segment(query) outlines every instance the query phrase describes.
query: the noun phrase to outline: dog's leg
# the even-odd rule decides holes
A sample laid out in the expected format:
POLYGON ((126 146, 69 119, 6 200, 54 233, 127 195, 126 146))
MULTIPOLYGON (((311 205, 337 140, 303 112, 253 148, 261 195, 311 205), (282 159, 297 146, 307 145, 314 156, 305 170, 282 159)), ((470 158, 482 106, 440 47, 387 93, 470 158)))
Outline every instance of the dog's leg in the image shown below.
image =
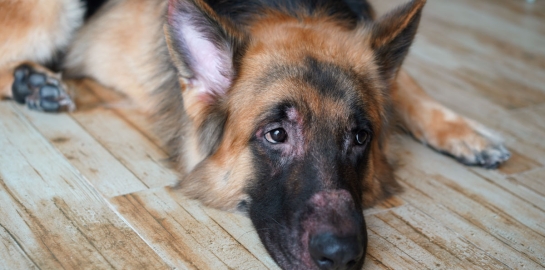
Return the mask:
POLYGON ((0 97, 12 98, 21 103, 26 103, 29 108, 45 111, 53 111, 72 110, 74 106, 66 92, 66 88, 59 75, 55 74, 37 63, 46 63, 54 59, 56 52, 62 51, 68 46, 75 31, 83 22, 84 9, 79 0, 50 0, 46 1, 0 1, 0 63, 0 97))
POLYGON ((482 166, 488 168, 493 168, 510 158, 510 153, 503 145, 499 137, 482 125, 472 120, 462 117, 433 99, 404 71, 400 71, 397 78, 397 83, 392 90, 392 97, 395 110, 403 125, 415 138, 437 150, 445 153, 454 157, 464 164, 482 166))
POLYGON ((1 94, 5 97, 12 98, 19 103, 25 103, 30 109, 48 112, 73 111, 75 109, 75 105, 66 85, 61 79, 60 74, 55 74, 43 66, 30 62, 26 62, 14 67, 3 70, 0 79, 1 94))

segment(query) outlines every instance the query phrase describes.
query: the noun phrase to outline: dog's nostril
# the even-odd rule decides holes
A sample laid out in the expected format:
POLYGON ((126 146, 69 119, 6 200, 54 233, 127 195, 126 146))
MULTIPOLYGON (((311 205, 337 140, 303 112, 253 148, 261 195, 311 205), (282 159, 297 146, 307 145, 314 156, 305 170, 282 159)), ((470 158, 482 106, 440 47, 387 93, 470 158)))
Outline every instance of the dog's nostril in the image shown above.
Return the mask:
POLYGON ((312 258, 319 268, 324 270, 341 269, 352 269, 362 257, 364 248, 359 237, 356 236, 340 237, 330 233, 325 233, 323 234, 319 234, 311 237, 309 243, 309 251, 312 258))
POLYGON ((323 257, 318 260, 318 264, 321 266, 333 266, 334 264, 335 263, 331 260, 327 258, 323 257))

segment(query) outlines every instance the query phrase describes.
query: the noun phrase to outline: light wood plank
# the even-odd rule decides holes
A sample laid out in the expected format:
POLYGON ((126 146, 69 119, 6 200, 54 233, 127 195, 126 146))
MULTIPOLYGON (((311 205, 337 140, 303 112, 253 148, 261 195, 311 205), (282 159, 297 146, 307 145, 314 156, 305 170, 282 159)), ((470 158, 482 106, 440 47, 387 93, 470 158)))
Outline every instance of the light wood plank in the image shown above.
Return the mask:
POLYGON ((402 250, 386 240, 372 231, 368 231, 368 242, 370 243, 367 249, 366 262, 372 261, 383 265, 389 269, 426 269, 424 265, 421 264, 413 258, 408 255, 402 250))
MULTIPOLYGON (((545 197, 545 168, 541 168, 536 170, 508 178, 510 180, 514 180, 535 192, 545 197)), ((542 203, 539 205, 543 207, 542 203)))
POLYGON ((545 213, 545 195, 538 193, 541 191, 538 189, 533 189, 521 184, 517 181, 512 179, 512 177, 502 174, 501 171, 485 170, 484 169, 472 168, 471 170, 481 177, 481 178, 490 183, 497 186, 502 189, 506 192, 510 194, 510 196, 514 196, 539 209, 545 213))
POLYGON ((462 165, 456 163, 451 159, 445 156, 439 156, 434 152, 409 138, 405 138, 404 145, 410 154, 404 155, 403 160, 407 166, 419 169, 437 180, 441 180, 444 184, 468 197, 479 199, 479 203, 496 209, 511 217, 541 235, 545 235, 545 217, 545 212, 526 202, 512 195, 498 187, 482 179, 477 175, 468 170, 462 165))
MULTIPOLYGON (((447 269, 456 266, 460 267, 460 264, 456 262, 457 258, 451 255, 446 258, 438 258, 436 253, 429 252, 424 246, 411 240, 408 236, 398 230, 397 227, 393 227, 380 219, 380 215, 385 215, 393 212, 389 211, 376 216, 368 217, 366 220, 368 230, 381 237, 400 249, 405 253, 416 261, 423 265, 428 269, 447 269)), ((374 245, 371 241, 370 245, 374 245)))
POLYGON ((420 32, 422 34, 415 44, 413 55, 425 59, 428 64, 433 63, 434 69, 440 72, 447 72, 451 75, 455 75, 465 83, 474 86, 464 90, 482 96, 506 108, 519 108, 543 102, 545 91, 544 85, 540 83, 543 73, 543 62, 545 52, 539 44, 545 42, 545 37, 536 35, 532 28, 522 27, 492 15, 486 12, 472 8, 471 3, 464 1, 430 1, 427 6, 422 20, 420 32), (433 46, 421 46, 426 43, 417 43, 424 40, 433 46), (542 59, 537 61, 528 61, 528 59, 542 59))
POLYGON ((517 110, 511 112, 514 118, 518 120, 538 128, 545 131, 545 104, 540 104, 535 106, 534 106, 517 110))
POLYGON ((16 241, 31 261, 40 268, 100 268, 104 269, 117 268, 145 268, 164 269, 169 268, 150 247, 116 215, 101 196, 31 125, 18 111, 20 107, 11 103, 1 102, 0 107, 0 144, 2 148, 0 174, 0 225, 12 240, 3 238, 2 242, 16 241))
POLYGON ((266 266, 272 269, 278 269, 278 267, 271 257, 268 254, 260 240, 252 224, 250 219, 237 214, 234 214, 209 208, 203 208, 204 211, 225 230, 238 242, 240 243, 263 262, 266 266))
MULTIPOLYGON (((509 269, 503 263, 487 254, 477 246, 463 238, 459 237, 457 234, 424 213, 409 205, 405 207, 398 208, 389 213, 381 214, 376 216, 380 219, 391 226, 396 228, 401 233, 427 250, 443 260, 443 264, 451 263, 457 266, 453 268, 470 269, 468 268, 487 269, 509 269)), ((438 265, 437 268, 443 265, 438 265)), ((452 267, 446 267, 452 269, 452 267)))
MULTIPOLYGON (((487 251, 503 255, 495 258, 513 267, 535 263, 545 265, 545 239, 541 231, 542 227, 538 220, 544 218, 542 214, 535 219, 529 216, 521 218, 529 206, 519 208, 519 214, 508 207, 497 205, 497 200, 493 199, 489 201, 486 195, 477 195, 473 193, 476 189, 462 187, 464 181, 470 181, 470 186, 479 186, 484 185, 490 187, 481 179, 470 177, 455 177, 456 182, 430 171, 429 166, 442 170, 441 166, 434 162, 427 162, 426 169, 410 166, 406 166, 397 172, 408 191, 399 195, 426 213, 433 213, 433 217, 449 228, 454 228, 456 232, 463 235, 470 240, 478 239, 478 245, 485 247, 487 251), (515 253, 499 243, 506 244, 523 254, 515 253), (446 210, 438 210, 436 205, 442 205, 446 210), (530 223, 535 230, 530 229, 524 222, 530 223), (519 257, 527 256, 528 259, 520 260, 519 257), (490 238, 487 234, 494 236, 497 240, 490 238)), ((506 200, 508 204, 513 202, 513 196, 498 194, 497 187, 485 192, 500 200, 506 200)))
POLYGON ((512 269, 538 269, 543 267, 543 257, 538 253, 542 250, 536 250, 530 245, 535 244, 541 245, 539 241, 532 243, 525 242, 528 236, 524 232, 524 228, 517 228, 509 222, 505 226, 502 219, 491 222, 487 221, 488 217, 494 217, 494 213, 490 210, 483 207, 474 207, 477 203, 451 196, 451 191, 445 192, 446 188, 442 187, 427 186, 429 182, 435 180, 420 174, 403 174, 403 185, 406 190, 401 196, 417 208, 441 223, 446 227, 480 248, 512 269), (443 197, 443 200, 437 200, 438 197, 443 197), (449 199, 456 200, 454 204, 449 199))
POLYGON ((79 86, 89 92, 109 109, 113 111, 121 118, 128 122, 131 126, 137 130, 151 141, 158 147, 162 147, 163 143, 156 135, 153 131, 154 127, 150 120, 151 119, 149 115, 140 109, 126 97, 120 93, 107 88, 91 80, 86 80, 86 79, 79 82, 79 86))
POLYGON ((24 249, 24 247, 20 245, 15 236, 14 236, 2 226, 0 221, 0 254, 3 254, 0 257, 0 269, 8 266, 14 269, 39 269, 39 267, 29 258, 24 249))
POLYGON ((178 176, 166 167, 166 160, 167 156, 165 152, 123 119, 119 118, 114 111, 103 108, 98 108, 90 112, 86 112, 73 114, 73 118, 93 137, 102 145, 118 160, 134 174, 143 183, 149 188, 162 187, 176 183, 178 176))
MULTIPOLYGON (((261 269, 268 268, 205 213, 195 201, 189 201, 178 194, 172 193, 165 189, 146 191, 115 198, 112 201, 123 216, 162 256, 175 265, 180 257, 190 261, 196 268, 203 269, 261 269)), ((244 229, 251 230, 251 225, 244 229)), ((260 257, 266 256, 264 252, 260 257)), ((269 267, 276 268, 274 264, 269 267)))
POLYGON ((185 209, 200 220, 205 220, 207 225, 210 223, 219 226, 229 234, 235 241, 239 243, 252 254, 256 257, 260 259, 265 266, 270 269, 279 269, 275 262, 268 254, 260 240, 250 219, 239 214, 231 213, 201 206, 193 201, 184 204, 185 209))
POLYGON ((66 159, 86 177, 100 193, 106 197, 112 197, 123 194, 144 190, 149 187, 137 177, 120 162, 116 157, 111 154, 109 149, 105 147, 88 133, 80 124, 67 114, 54 115, 26 110, 21 110, 22 113, 42 135, 50 141, 55 147, 59 151, 64 155, 66 159))

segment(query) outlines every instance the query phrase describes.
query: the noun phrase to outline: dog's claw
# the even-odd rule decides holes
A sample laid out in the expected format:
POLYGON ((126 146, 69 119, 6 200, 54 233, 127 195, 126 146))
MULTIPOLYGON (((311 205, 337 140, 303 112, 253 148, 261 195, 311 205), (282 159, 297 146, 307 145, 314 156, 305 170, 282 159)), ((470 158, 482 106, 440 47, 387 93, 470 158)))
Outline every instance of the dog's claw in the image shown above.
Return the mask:
POLYGON ((14 82, 12 86, 12 92, 14 100, 21 104, 25 103, 29 109, 48 112, 73 111, 75 107, 74 103, 61 84, 57 79, 50 77, 45 74, 38 72, 28 65, 20 65, 14 72, 14 82))

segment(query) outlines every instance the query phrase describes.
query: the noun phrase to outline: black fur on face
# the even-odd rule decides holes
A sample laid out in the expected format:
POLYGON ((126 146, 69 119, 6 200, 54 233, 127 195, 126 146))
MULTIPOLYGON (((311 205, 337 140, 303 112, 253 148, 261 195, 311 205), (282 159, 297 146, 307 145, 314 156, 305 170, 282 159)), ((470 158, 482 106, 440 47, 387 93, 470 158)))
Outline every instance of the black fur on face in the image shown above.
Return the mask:
MULTIPOLYGON (((281 266, 296 269, 307 269, 317 267, 311 258, 308 250, 309 238, 318 233, 329 232, 354 236, 366 244, 365 224, 362 212, 362 179, 367 171, 369 159, 369 145, 372 139, 373 128, 366 116, 362 100, 358 94, 362 86, 360 79, 350 72, 331 64, 321 63, 314 59, 306 58, 304 66, 296 68, 276 68, 265 80, 293 80, 302 83, 314 92, 308 96, 315 96, 342 106, 347 115, 332 115, 326 110, 317 110, 309 105, 310 100, 305 100, 305 95, 293 99, 285 100, 274 105, 265 112, 257 124, 255 134, 250 143, 253 155, 255 178, 248 190, 251 201, 248 210, 255 227, 266 247, 281 266), (285 130, 288 139, 281 143, 272 143, 267 140, 267 133, 279 129, 285 130), (360 145, 356 139, 358 132, 365 135, 365 141, 360 145), (319 201, 326 205, 320 205, 319 201)), ((362 256, 356 264, 360 266, 364 263, 362 256)), ((302 90, 293 88, 294 93, 302 90)))

